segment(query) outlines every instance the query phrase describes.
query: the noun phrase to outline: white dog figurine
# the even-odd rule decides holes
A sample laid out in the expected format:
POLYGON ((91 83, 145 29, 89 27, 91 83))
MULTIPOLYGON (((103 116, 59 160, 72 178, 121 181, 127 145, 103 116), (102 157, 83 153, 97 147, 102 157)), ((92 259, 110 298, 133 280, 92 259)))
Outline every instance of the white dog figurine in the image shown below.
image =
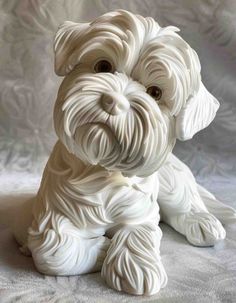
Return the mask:
POLYGON ((114 289, 137 295, 153 295, 167 284, 167 276, 161 260, 159 249, 162 233, 159 227, 160 219, 185 236, 190 243, 197 246, 210 246, 225 238, 225 231, 220 221, 224 223, 236 219, 234 210, 218 202, 213 195, 197 184, 189 168, 171 153, 177 139, 184 140, 191 139, 194 134, 207 126, 214 119, 219 103, 207 90, 201 81, 199 60, 195 51, 176 33, 178 29, 172 26, 161 28, 153 18, 145 18, 123 10, 118 10, 101 16, 91 23, 80 23, 66 22, 60 26, 55 38, 55 70, 58 75, 65 77, 59 90, 54 112, 55 129, 59 139, 55 146, 46 166, 38 193, 33 202, 33 220, 28 232, 28 238, 15 234, 24 251, 29 250, 39 271, 51 275, 76 275, 100 271, 107 284, 114 289))

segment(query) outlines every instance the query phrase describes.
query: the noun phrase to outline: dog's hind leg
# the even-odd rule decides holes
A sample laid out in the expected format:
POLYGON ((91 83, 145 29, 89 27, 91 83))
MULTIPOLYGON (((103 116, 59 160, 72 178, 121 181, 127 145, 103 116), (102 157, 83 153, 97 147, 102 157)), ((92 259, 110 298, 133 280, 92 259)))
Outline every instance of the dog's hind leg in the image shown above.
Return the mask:
MULTIPOLYGON (((210 194, 197 185, 196 181, 188 167, 172 154, 167 161, 159 171, 160 189, 158 198, 158 202, 160 206, 161 215, 161 219, 183 235, 185 235, 189 242, 198 246, 210 246, 225 238, 226 233, 221 223, 214 215, 210 213, 207 207, 210 203, 215 205, 216 199, 213 204, 213 195, 210 202, 210 194)), ((217 213, 220 210, 215 207, 211 207, 211 210, 217 209, 217 213)), ((232 216, 232 209, 227 212, 232 216)), ((227 205, 224 209, 226 215, 226 212, 227 205)))
POLYGON ((216 199, 214 195, 198 184, 197 185, 197 189, 199 194, 205 205, 210 213, 214 214, 214 215, 221 223, 225 224, 236 223, 236 210, 233 208, 224 204, 216 199))
POLYGON ((92 234, 89 230, 79 230, 69 219, 58 213, 51 213, 49 212, 44 214, 40 221, 40 225, 33 222, 32 226, 29 230, 28 246, 31 251, 37 269, 42 273, 50 275, 74 275, 100 271, 106 255, 106 252, 110 243, 109 239, 101 235, 92 234))

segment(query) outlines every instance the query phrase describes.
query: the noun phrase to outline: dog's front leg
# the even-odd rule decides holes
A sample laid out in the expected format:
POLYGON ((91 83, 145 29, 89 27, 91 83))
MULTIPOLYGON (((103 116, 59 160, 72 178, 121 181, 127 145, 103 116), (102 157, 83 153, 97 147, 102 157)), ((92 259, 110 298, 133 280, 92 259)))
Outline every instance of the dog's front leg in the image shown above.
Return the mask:
POLYGON ((158 172, 159 176, 160 187, 158 199, 161 215, 161 219, 182 234, 186 236, 187 240, 191 243, 198 246, 210 246, 214 244, 225 237, 225 231, 219 220, 212 214, 208 210, 199 192, 197 183, 189 168, 182 162, 172 154, 167 161, 158 172))
POLYGON ((51 214, 46 214, 51 221, 46 225, 47 217, 44 216, 42 221, 37 224, 35 220, 29 230, 28 245, 33 257, 36 266, 39 272, 49 275, 76 275, 100 271, 110 243, 109 239, 101 235, 93 235, 87 231, 81 231, 67 218, 59 213, 51 212, 51 214))
POLYGON ((111 244, 108 250, 107 255, 102 268, 102 275, 109 286, 119 291, 124 291, 131 294, 138 295, 151 295, 156 293, 167 284, 167 276, 161 261, 159 249, 162 233, 157 223, 146 223, 138 225, 128 225, 124 226, 116 232, 111 241, 111 244))

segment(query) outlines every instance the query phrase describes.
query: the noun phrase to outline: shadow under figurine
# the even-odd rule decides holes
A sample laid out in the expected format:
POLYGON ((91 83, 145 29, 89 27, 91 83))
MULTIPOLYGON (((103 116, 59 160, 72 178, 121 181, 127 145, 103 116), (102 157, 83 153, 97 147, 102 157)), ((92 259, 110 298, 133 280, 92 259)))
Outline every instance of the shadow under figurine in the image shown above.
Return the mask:
POLYGON ((162 233, 159 227, 160 219, 185 236, 190 243, 197 246, 211 246, 225 238, 225 230, 220 222, 225 223, 236 218, 234 210, 218 202, 213 195, 197 184, 189 168, 171 153, 177 139, 184 140, 191 139, 194 134, 207 126, 214 119, 219 103, 206 89, 201 81, 199 60, 197 54, 177 33, 178 29, 172 26, 161 28, 153 18, 147 18, 122 10, 118 10, 99 17, 90 23, 80 23, 66 22, 60 26, 55 38, 55 70, 57 75, 65 77, 59 90, 54 112, 55 129, 59 139, 54 148, 45 168, 40 188, 33 202, 33 220, 28 232, 27 238, 16 234, 17 241, 23 246, 22 251, 31 253, 37 268, 41 273, 52 275, 76 275, 99 271, 109 286, 117 290, 137 295, 153 295, 167 284, 167 276, 161 260, 159 249, 162 233))

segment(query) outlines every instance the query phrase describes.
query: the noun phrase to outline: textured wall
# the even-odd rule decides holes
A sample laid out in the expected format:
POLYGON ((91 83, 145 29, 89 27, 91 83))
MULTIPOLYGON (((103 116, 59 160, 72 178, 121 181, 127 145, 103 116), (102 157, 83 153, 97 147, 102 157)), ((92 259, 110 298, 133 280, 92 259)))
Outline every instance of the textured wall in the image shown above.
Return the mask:
POLYGON ((131 1, 61 0, 1 0, 0 5, 0 149, 0 169, 7 172, 28 171, 33 173, 41 171, 47 157, 55 141, 52 120, 52 110, 58 87, 61 79, 54 75, 52 43, 54 34, 59 24, 65 20, 80 21, 87 21, 107 11, 117 8, 123 8, 147 16, 153 16, 163 27, 170 24, 178 26, 181 30, 181 34, 198 52, 202 65, 202 77, 207 87, 220 101, 221 107, 213 124, 206 130, 198 134, 190 142, 177 144, 176 153, 189 164, 202 182, 224 177, 225 182, 235 182, 233 178, 236 168, 236 91, 235 87, 236 79, 236 2, 232 0, 200 0, 196 1, 182 0, 177 1, 171 0, 139 0, 131 1))

